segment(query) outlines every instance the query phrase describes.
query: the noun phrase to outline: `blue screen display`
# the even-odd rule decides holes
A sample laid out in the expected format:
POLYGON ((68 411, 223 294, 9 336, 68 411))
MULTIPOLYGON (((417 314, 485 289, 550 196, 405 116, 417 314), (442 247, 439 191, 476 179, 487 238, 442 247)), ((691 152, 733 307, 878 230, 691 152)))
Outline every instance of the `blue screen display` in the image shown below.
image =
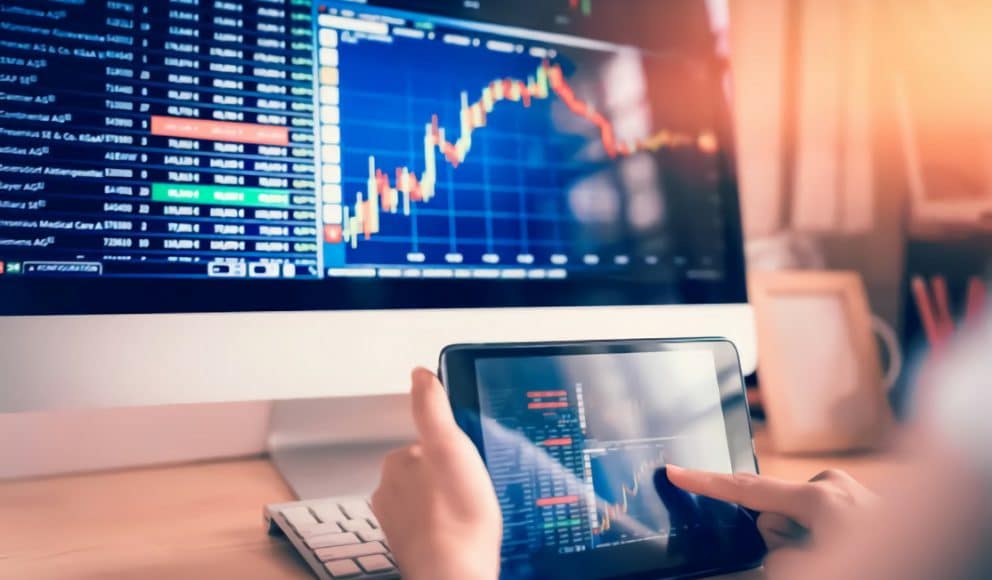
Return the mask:
POLYGON ((0 292, 4 313, 212 310, 714 302, 743 300, 743 263, 727 101, 727 33, 723 2, 692 0, 667 2, 550 0, 546 2, 279 0, 80 1, 5 4, 0 16, 0 292))

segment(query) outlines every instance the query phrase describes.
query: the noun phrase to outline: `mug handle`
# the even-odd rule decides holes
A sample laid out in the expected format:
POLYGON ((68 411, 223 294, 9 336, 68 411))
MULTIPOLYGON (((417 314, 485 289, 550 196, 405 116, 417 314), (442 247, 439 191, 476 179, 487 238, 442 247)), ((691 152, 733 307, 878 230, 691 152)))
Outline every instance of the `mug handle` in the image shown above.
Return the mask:
POLYGON ((888 355, 889 366, 884 375, 882 383, 886 392, 890 391, 895 385, 903 369, 904 361, 902 350, 897 335, 891 326, 884 320, 876 315, 872 315, 872 330, 884 345, 888 355))

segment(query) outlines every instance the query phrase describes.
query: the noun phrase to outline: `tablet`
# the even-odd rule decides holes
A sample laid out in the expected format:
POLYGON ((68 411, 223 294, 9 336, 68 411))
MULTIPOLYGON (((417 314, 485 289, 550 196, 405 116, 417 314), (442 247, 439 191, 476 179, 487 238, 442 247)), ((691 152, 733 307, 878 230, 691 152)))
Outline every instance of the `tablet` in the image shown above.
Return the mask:
POLYGON ((733 344, 723 339, 693 339, 525 344, 454 345, 442 351, 440 372, 459 424, 476 445, 490 474, 504 517, 501 579, 532 579, 685 578, 726 572, 758 566, 766 549, 755 526, 755 514, 736 506, 686 493, 670 484, 663 468, 668 464, 720 472, 757 472, 739 357, 733 344))

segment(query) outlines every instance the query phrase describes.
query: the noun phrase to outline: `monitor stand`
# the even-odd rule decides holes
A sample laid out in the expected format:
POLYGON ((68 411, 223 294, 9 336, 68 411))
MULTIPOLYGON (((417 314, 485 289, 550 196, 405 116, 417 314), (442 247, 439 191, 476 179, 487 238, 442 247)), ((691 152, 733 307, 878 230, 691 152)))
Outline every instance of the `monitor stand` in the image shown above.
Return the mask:
POLYGON ((269 453, 278 471, 299 499, 312 499, 337 496, 369 495, 377 485, 382 461, 387 453, 414 440, 415 432, 410 413, 409 397, 405 395, 277 401, 273 406, 267 441, 269 453))

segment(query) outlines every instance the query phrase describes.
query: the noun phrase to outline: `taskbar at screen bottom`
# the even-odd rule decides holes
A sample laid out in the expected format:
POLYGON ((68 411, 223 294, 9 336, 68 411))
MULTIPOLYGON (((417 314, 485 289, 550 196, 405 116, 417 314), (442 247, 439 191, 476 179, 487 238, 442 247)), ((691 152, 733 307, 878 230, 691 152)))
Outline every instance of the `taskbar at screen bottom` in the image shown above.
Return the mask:
POLYGON ((94 278, 224 279, 315 280, 325 278, 410 279, 561 280, 579 275, 587 277, 633 276, 637 278, 672 280, 682 278, 690 280, 721 280, 723 272, 715 268, 689 268, 676 265, 660 266, 657 261, 647 260, 635 265, 627 256, 617 257, 604 264, 598 257, 586 256, 579 267, 566 265, 568 261, 560 261, 561 266, 547 267, 535 266, 525 261, 510 265, 465 265, 454 263, 449 266, 424 265, 413 263, 405 265, 360 265, 345 267, 321 268, 312 263, 275 260, 245 261, 241 260, 185 261, 168 262, 124 261, 38 260, 0 259, 0 279, 12 277, 45 278, 94 278))

